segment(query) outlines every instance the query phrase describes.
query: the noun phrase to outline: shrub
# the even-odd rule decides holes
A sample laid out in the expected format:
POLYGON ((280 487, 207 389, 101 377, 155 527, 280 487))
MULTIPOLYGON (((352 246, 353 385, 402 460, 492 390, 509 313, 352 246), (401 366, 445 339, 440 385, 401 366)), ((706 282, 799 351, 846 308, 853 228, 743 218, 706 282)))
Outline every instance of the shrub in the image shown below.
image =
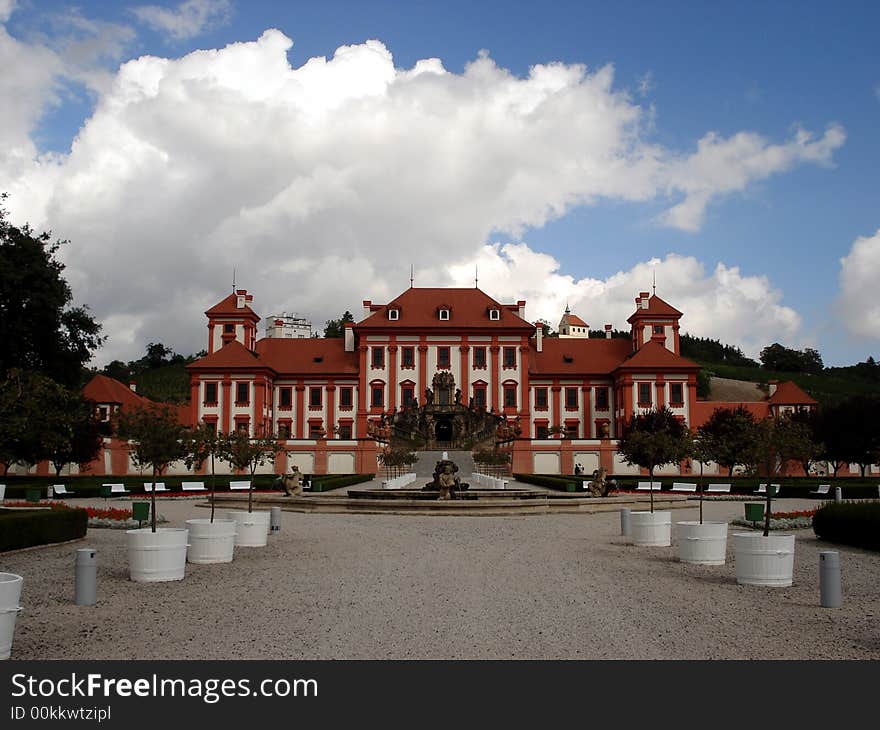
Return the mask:
POLYGON ((880 550, 880 502, 865 502, 859 503, 847 502, 845 503, 829 503, 820 508, 813 517, 813 530, 820 539, 872 550, 880 550))
POLYGON ((332 475, 311 477, 311 492, 322 492, 370 481, 374 478, 375 474, 350 474, 346 475, 332 475))
POLYGON ((572 491, 568 485, 574 484, 574 491, 585 491, 583 484, 584 480, 578 477, 560 477, 549 475, 521 474, 515 474, 514 478, 518 481, 565 492, 572 491))
POLYGON ((45 544, 62 542, 84 537, 87 531, 88 515, 84 509, 41 509, 21 511, 0 509, 0 552, 45 544))

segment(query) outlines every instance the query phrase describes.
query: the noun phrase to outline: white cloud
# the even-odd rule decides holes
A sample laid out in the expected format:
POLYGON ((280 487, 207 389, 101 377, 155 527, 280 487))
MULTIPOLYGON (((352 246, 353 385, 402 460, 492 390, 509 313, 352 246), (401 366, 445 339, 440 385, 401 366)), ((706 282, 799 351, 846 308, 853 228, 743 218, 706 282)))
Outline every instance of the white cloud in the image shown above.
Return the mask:
POLYGON ((0 23, 4 23, 8 21, 16 7, 16 0, 0 0, 0 23))
POLYGON ((584 278, 579 280, 560 272, 558 261, 548 254, 537 252, 522 244, 485 245, 477 257, 449 268, 449 275, 457 286, 473 285, 474 265, 478 265, 480 288, 505 301, 526 298, 529 320, 546 319, 555 329, 567 304, 593 328, 601 330, 606 322, 618 329, 628 330, 627 318, 635 311, 635 296, 642 291, 650 291, 655 276, 659 296, 683 313, 680 330, 697 336, 714 338, 741 347, 748 354, 756 358, 761 348, 774 341, 800 346, 808 342, 801 331, 801 316, 791 308, 781 304, 782 295, 764 276, 744 276, 738 268, 720 262, 708 274, 697 258, 670 253, 663 259, 652 259, 604 279, 584 278))
POLYGON ((173 10, 155 5, 139 6, 131 9, 138 19, 152 29, 165 33, 172 39, 178 41, 193 38, 210 29, 227 23, 231 17, 232 7, 229 0, 185 0, 173 10))
POLYGON ((877 283, 880 278, 880 229, 872 236, 860 237, 855 240, 848 255, 842 258, 839 279, 840 292, 837 301, 837 309, 847 331, 854 336, 875 339, 880 339, 880 299, 877 294, 877 283))
MULTIPOLYGON (((388 298, 405 287, 412 262, 421 285, 448 280, 448 263, 470 259, 496 230, 518 235, 580 206, 606 199, 679 202, 667 213, 667 224, 694 231, 710 201, 800 163, 827 164, 844 133, 834 126, 817 140, 800 131, 788 142, 775 145, 752 133, 704 137, 692 155, 682 155, 647 141, 652 115, 614 87, 611 66, 594 70, 558 63, 534 66, 526 77, 513 76, 482 53, 459 74, 447 72, 439 59, 423 59, 411 69, 395 69, 390 51, 379 41, 341 47, 331 59, 315 58, 295 69, 286 61, 291 40, 271 29, 256 41, 190 53, 179 60, 145 56, 122 65, 74 142, 69 156, 32 161, 33 149, 22 152, 7 205, 17 220, 25 212, 35 226, 48 227, 74 242, 64 253, 73 290, 104 320, 111 339, 102 358, 139 356, 132 344, 160 340, 186 353, 204 346, 202 311, 223 296, 236 266, 239 283, 253 290, 264 315, 282 309, 310 313, 319 321, 356 305, 360 297, 388 298)), ((731 277, 743 291, 735 301, 749 305, 743 276, 723 266, 705 280, 731 277)), ((23 140, 34 117, 23 115, 15 135, 23 140)), ((781 326, 796 329, 795 325, 778 309, 781 326)))

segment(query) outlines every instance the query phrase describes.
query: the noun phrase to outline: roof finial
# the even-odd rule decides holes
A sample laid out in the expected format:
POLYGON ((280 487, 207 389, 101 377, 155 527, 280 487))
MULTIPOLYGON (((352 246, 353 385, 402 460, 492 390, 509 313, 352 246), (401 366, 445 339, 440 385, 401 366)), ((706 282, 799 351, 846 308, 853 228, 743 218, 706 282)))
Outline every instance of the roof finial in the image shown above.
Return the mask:
POLYGON ((569 302, 566 303, 565 314, 570 314, 569 302))
POLYGON ((412 263, 411 265, 410 288, 413 288, 414 274, 414 267, 412 263))
POLYGON ((234 266, 233 270, 232 285, 232 293, 235 294, 236 290, 236 270, 234 266))
POLYGON ((652 271, 652 290, 654 297, 656 294, 656 269, 655 267, 652 271))
POLYGON ((478 265, 475 264, 475 288, 478 288, 478 265))

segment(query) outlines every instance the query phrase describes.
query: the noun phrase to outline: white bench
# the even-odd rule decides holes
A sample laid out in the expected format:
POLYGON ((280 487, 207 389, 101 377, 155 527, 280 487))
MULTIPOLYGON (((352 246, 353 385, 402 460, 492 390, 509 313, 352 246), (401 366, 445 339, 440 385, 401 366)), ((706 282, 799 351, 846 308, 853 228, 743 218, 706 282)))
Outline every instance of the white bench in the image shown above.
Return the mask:
POLYGON ((181 485, 182 491, 205 491, 204 482, 182 482, 181 485))
POLYGON ((70 496, 71 492, 67 491, 66 486, 62 484, 56 484, 54 485, 50 485, 48 489, 48 497, 51 498, 54 496, 70 496))
POLYGON ((638 482, 637 486, 636 491, 660 491, 661 483, 643 482, 638 482), (653 488, 651 487, 653 483, 653 488))
POLYGON ((810 495, 821 496, 825 495, 829 495, 831 486, 830 484, 825 484, 821 485, 818 485, 818 489, 809 492, 810 495))
MULTIPOLYGON (((767 484, 759 484, 755 494, 767 495, 767 484)), ((781 486, 780 484, 771 484, 772 493, 771 496, 778 496, 780 492, 781 486)))
MULTIPOLYGON (((165 492, 169 491, 163 482, 158 482, 160 483, 155 483, 155 493, 165 492)), ((145 483, 143 486, 145 492, 149 493, 153 491, 154 483, 145 483)))
POLYGON ((706 490, 706 493, 727 494, 731 493, 731 484, 727 483, 722 484, 709 484, 706 490))
POLYGON ((251 481, 230 481, 229 485, 230 491, 243 490, 249 490, 251 486, 251 481))
POLYGON ((696 493, 697 487, 696 483, 678 483, 674 482, 670 491, 677 492, 696 493))
POLYGON ((120 483, 113 483, 111 484, 104 484, 101 486, 107 486, 111 487, 111 494, 129 494, 130 492, 126 490, 124 484, 120 483))

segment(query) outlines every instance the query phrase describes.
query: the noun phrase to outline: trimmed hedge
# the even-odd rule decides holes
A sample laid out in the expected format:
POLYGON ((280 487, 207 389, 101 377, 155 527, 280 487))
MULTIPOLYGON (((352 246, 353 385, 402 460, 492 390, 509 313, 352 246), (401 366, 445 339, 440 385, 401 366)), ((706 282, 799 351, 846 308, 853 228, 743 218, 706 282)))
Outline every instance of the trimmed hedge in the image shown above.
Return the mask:
POLYGON ((564 492, 582 492, 586 489, 583 484, 584 480, 581 476, 564 476, 525 474, 514 474, 513 477, 518 481, 548 488, 564 492), (575 485, 573 489, 568 485, 575 485))
POLYGON ((0 509, 0 552, 45 544, 57 543, 84 537, 87 531, 88 517, 86 510, 76 509, 68 509, 8 510, 0 509))
POLYGON ((375 476, 374 474, 350 474, 346 475, 320 475, 311 477, 311 492, 322 492, 371 481, 375 476))
POLYGON ((820 539, 876 551, 880 551, 880 501, 857 503, 830 503, 820 508, 813 517, 813 530, 820 539))

